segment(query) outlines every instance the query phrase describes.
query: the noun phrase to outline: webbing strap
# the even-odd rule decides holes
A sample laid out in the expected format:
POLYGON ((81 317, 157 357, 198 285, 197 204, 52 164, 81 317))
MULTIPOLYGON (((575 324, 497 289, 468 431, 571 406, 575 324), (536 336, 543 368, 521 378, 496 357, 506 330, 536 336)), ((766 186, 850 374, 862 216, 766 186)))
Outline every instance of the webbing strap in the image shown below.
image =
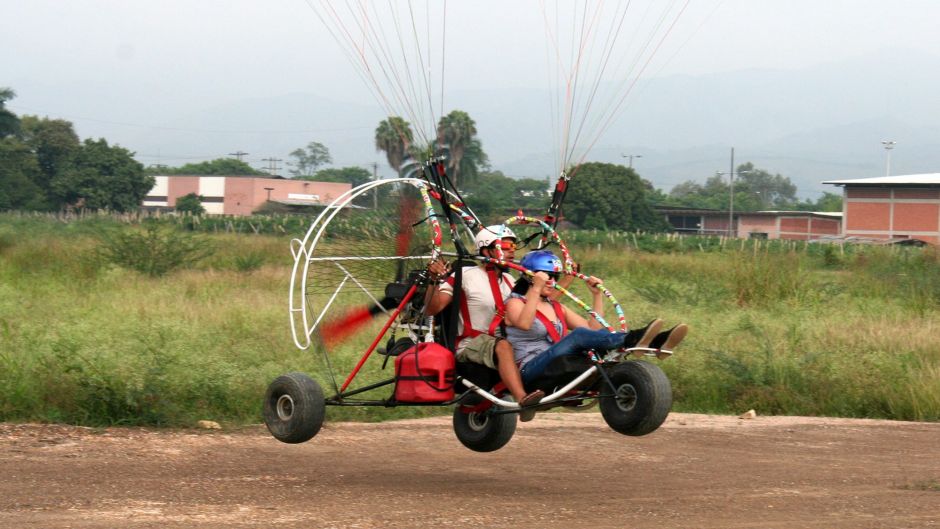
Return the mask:
MULTIPOLYGON (((495 305, 495 314, 485 334, 495 336, 496 329, 502 327, 504 316, 505 318, 505 306, 498 283, 500 275, 492 265, 488 265, 486 269, 495 305)), ((472 327, 467 296, 463 295, 460 300, 460 313, 463 320, 463 331, 457 338, 458 345, 463 339, 477 337, 485 332, 472 327)), ((506 281, 505 276, 502 281, 506 281)))
POLYGON ((553 344, 559 342, 564 335, 567 334, 567 326, 562 306, 559 302, 552 300, 548 300, 561 324, 562 330, 560 334, 555 327, 554 323, 538 310, 536 312, 536 316, 544 325, 549 335, 550 340, 553 344))
POLYGON ((495 304, 495 314, 489 326, 487 333, 493 336, 496 336, 496 330, 501 327, 505 316, 505 306, 499 286, 499 277, 494 267, 488 265, 487 273, 491 290, 495 304))

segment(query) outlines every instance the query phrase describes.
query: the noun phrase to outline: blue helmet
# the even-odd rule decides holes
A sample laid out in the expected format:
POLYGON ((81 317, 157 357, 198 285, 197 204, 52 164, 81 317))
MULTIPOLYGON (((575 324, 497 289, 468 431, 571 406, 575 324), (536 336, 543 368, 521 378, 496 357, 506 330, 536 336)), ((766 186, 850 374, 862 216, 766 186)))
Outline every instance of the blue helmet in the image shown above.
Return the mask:
POLYGON ((563 264, 560 258, 549 251, 545 250, 538 250, 527 253, 520 261, 521 266, 534 272, 538 272, 555 273, 563 271, 563 264))

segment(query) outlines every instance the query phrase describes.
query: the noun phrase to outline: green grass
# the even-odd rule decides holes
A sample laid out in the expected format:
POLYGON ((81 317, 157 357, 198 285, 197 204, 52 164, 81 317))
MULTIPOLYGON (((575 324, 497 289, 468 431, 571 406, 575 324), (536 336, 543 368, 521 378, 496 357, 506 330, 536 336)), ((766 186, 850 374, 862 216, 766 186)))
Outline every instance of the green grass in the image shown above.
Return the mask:
MULTIPOLYGON (((261 230, 200 230, 172 218, 156 221, 205 239, 216 251, 197 262, 156 277, 121 268, 101 258, 106 234, 140 232, 139 218, 96 215, 73 219, 0 213, 0 420, 39 420, 91 425, 124 424, 187 425, 204 418, 235 424, 258 422, 263 389, 279 374, 296 370, 311 373, 329 391, 332 385, 319 352, 296 350, 290 337, 286 306, 291 260, 287 235, 261 230)), ((934 249, 845 248, 777 242, 728 241, 585 231, 565 234, 586 272, 604 278, 634 325, 659 316, 671 323, 686 321, 693 329, 674 357, 660 363, 673 382, 677 411, 736 413, 752 408, 763 414, 798 414, 938 421, 940 417, 940 265, 934 249)), ((436 408, 329 408, 329 419, 379 420, 447 412, 436 408)), ((330 355, 334 366, 344 377, 372 336, 366 331, 330 355)), ((364 383, 390 377, 373 358, 361 376, 364 383)), ((243 219, 243 223, 302 226, 301 219, 243 219)), ((372 392, 375 397, 387 396, 391 388, 372 392)), ((285 233, 302 237, 300 226, 285 233)))

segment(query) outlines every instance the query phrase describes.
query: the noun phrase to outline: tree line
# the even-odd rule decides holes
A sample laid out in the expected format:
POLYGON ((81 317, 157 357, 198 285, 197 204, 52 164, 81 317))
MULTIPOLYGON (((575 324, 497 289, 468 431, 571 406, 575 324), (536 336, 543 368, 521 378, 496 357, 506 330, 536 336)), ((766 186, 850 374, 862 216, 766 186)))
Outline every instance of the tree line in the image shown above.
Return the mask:
MULTIPOLYGON (((53 210, 74 207, 123 211, 137 209, 154 184, 153 175, 226 175, 269 176, 240 160, 224 158, 172 167, 154 166, 145 169, 130 152, 103 139, 81 141, 69 121, 31 116, 18 117, 4 106, 16 94, 9 88, 0 89, 0 209, 53 210)), ((399 174, 406 173, 435 153, 445 153, 448 173, 475 213, 487 221, 498 221, 519 210, 537 217, 546 211, 551 195, 551 178, 514 178, 492 169, 473 120, 466 111, 454 110, 440 119, 432 145, 416 145, 410 123, 396 115, 379 122, 374 135, 376 151, 384 153, 389 166, 399 174)), ((656 231, 668 228, 653 206, 680 206, 721 210, 729 206, 731 190, 725 175, 717 174, 700 183, 691 180, 675 185, 668 194, 656 188, 631 168, 615 164, 587 163, 571 170, 577 174, 561 211, 567 220, 586 228, 656 231)), ((798 201, 795 185, 786 177, 745 163, 736 168, 734 191, 735 210, 744 212, 770 209, 841 211, 841 197, 829 192, 816 201, 798 201)), ((290 153, 289 171, 292 178, 362 185, 376 176, 363 166, 326 167, 334 162, 328 148, 323 143, 312 141, 290 153)), ((360 206, 387 198, 389 186, 381 186, 377 196, 362 197, 360 206)), ((180 204, 199 213, 199 197, 192 196, 180 204)))
POLYGON ((143 166, 133 158, 133 153, 117 145, 111 146, 104 138, 80 140, 71 123, 64 120, 27 115, 19 117, 7 108, 5 103, 15 97, 15 92, 8 88, 0 88, 0 211, 13 209, 47 211, 71 208, 104 209, 122 212, 137 209, 154 184, 153 176, 145 174, 143 166))

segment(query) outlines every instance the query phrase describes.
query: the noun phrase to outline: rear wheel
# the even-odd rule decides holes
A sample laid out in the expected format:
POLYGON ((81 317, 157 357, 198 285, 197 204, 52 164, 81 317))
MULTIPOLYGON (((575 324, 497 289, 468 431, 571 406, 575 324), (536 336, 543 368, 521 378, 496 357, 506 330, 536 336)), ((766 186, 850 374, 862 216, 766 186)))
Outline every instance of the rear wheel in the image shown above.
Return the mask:
POLYGON ((491 413, 492 408, 488 411, 465 413, 459 406, 454 410, 453 423, 454 431, 459 441, 469 449, 479 452, 490 452, 500 449, 508 443, 514 434, 517 423, 517 415, 512 413, 502 414, 495 414, 491 413))
POLYGON ((325 417, 325 401, 322 389, 318 383, 303 373, 295 372, 278 377, 270 384, 265 394, 263 410, 263 418, 268 429, 275 438, 286 443, 302 443, 312 438, 319 432, 325 417))
MULTIPOLYGON (((612 429, 625 435, 640 436, 653 432, 664 422, 670 411, 672 402, 671 384, 661 369, 653 364, 641 361, 628 361, 617 365, 608 371, 608 376, 615 387, 613 396, 600 397, 600 408, 603 418, 612 429)), ((606 394, 611 390, 603 381, 602 393, 606 394)))

